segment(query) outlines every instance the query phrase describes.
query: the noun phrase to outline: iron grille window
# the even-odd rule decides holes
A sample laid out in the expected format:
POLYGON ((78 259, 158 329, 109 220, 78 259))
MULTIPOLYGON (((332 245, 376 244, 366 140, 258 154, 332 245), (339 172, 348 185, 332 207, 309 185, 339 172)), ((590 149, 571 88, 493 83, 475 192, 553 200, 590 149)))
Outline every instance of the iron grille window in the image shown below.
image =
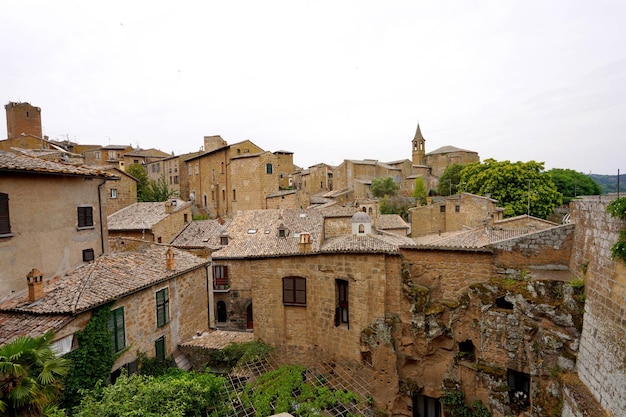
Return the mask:
POLYGON ((113 353, 116 353, 120 351, 125 348, 125 334, 124 311, 124 307, 120 307, 116 309, 111 311, 109 318, 107 327, 111 337, 113 349, 113 353))
POLYGON ((287 277, 283 279, 283 303, 286 305, 306 305, 306 279, 299 277, 287 277))
POLYGON ((93 207, 77 207, 78 219, 78 227, 93 227, 93 207))
POLYGON ((169 295, 168 288, 164 288, 156 292, 156 303, 157 323, 157 327, 162 327, 170 321, 169 312, 169 295))

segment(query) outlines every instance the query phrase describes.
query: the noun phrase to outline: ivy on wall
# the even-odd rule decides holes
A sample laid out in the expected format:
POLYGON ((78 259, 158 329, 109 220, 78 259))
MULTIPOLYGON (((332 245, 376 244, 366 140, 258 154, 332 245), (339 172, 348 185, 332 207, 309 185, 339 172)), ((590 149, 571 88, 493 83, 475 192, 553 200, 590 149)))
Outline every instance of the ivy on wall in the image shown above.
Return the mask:
MULTIPOLYGON (((620 232, 617 242, 611 247, 611 255, 612 259, 620 259, 626 263, 626 227, 623 227, 620 232)), ((622 197, 614 200, 609 203, 606 210, 613 217, 626 221, 626 197, 622 197)))
POLYGON ((113 347, 111 337, 107 327, 112 302, 93 310, 91 320, 82 331, 76 332, 75 336, 79 347, 66 355, 71 361, 71 369, 66 377, 62 405, 69 411, 79 403, 81 396, 79 391, 83 389, 93 389, 99 381, 107 381, 114 363, 117 357, 113 352, 113 347))

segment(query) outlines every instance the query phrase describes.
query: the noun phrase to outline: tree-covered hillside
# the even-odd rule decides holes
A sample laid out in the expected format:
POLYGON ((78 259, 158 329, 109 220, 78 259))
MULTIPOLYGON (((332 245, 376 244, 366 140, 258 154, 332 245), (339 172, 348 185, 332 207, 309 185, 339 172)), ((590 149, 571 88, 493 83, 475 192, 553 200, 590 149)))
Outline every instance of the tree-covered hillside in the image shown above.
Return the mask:
MULTIPOLYGON (((604 194, 609 193, 616 193, 617 189, 618 175, 609 175, 591 174, 587 175, 597 182, 600 186, 604 194)), ((620 184, 620 193, 626 193, 626 174, 622 174, 619 176, 620 184)))

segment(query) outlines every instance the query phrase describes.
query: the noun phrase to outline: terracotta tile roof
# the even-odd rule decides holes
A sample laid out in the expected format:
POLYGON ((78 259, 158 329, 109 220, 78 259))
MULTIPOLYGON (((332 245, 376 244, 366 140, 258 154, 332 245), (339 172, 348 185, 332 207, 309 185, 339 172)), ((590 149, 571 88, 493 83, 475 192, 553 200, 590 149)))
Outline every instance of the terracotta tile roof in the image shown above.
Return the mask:
POLYGON ((20 293, 2 303, 0 310, 36 314, 74 314, 89 310, 109 301, 119 298, 186 272, 204 266, 208 261, 182 250, 172 248, 175 255, 175 270, 167 270, 165 262, 165 255, 170 246, 153 244, 145 245, 141 250, 130 252, 115 252, 97 258, 91 263, 83 264, 68 272, 44 283, 44 296, 33 303, 29 303, 27 293, 20 293))
POLYGON ((404 221, 400 215, 396 214, 379 214, 374 220, 374 225, 377 229, 381 230, 396 229, 409 229, 409 224, 404 221))
MULTIPOLYGON (((167 218, 170 214, 166 213, 166 202, 139 202, 123 208, 107 217, 108 230, 150 230, 161 221, 167 218)), ((176 205, 174 213, 189 207, 193 203, 180 200, 176 200, 176 205)))
POLYGON ((18 155, 10 152, 0 151, 0 172, 19 172, 49 174, 109 178, 116 178, 115 176, 103 170, 91 167, 67 164, 50 161, 34 157, 23 155, 18 155))
POLYGON ((226 219, 223 224, 216 220, 206 220, 194 221, 188 224, 186 228, 173 240, 172 245, 179 248, 207 248, 213 250, 217 250, 223 248, 220 244, 220 235, 223 231, 227 231, 228 226, 232 220, 226 219))
POLYGON ((213 331, 204 332, 200 335, 196 335, 189 339, 181 343, 181 346, 187 346, 200 347, 206 349, 213 349, 217 350, 222 349, 233 343, 242 343, 254 341, 254 333, 252 332, 226 331, 220 330, 211 330, 213 331))
POLYGON ((213 259, 238 258, 251 258, 275 256, 294 255, 300 253, 299 238, 299 232, 310 232, 311 251, 315 251, 319 246, 323 222, 322 214, 316 210, 276 209, 268 209, 264 210, 239 211, 227 229, 231 240, 229 245, 217 251, 212 254, 213 259), (286 237, 278 237, 278 231, 281 226, 285 227, 287 233, 286 237))
POLYGON ((0 312, 0 346, 22 336, 38 337, 50 330, 58 331, 74 318, 70 315, 38 315, 18 313, 0 312))
POLYGON ((140 149, 129 152, 124 155, 129 156, 135 156, 165 158, 169 157, 172 155, 167 153, 160 150, 153 148, 149 148, 151 149, 140 149))
POLYGON ((274 192, 267 195, 266 197, 270 198, 275 197, 283 196, 291 194, 296 194, 297 191, 295 190, 280 190, 275 192, 274 192))
POLYGON ((426 154, 427 155, 440 154, 456 152, 464 152, 477 153, 474 151, 463 149, 448 145, 449 146, 444 146, 426 154))
POLYGON ((412 239, 394 235, 389 235, 369 234, 367 235, 349 235, 336 237, 326 240, 322 246, 320 252, 325 253, 393 253, 391 254, 399 253, 399 247, 405 245, 409 245, 413 244, 412 239))
POLYGON ((436 248, 463 249, 476 249, 485 248, 489 245, 495 242, 506 240, 537 232, 536 230, 528 229, 511 229, 489 228, 479 228, 475 229, 454 232, 450 232, 439 235, 431 235, 418 238, 415 239, 415 245, 423 247, 436 248))

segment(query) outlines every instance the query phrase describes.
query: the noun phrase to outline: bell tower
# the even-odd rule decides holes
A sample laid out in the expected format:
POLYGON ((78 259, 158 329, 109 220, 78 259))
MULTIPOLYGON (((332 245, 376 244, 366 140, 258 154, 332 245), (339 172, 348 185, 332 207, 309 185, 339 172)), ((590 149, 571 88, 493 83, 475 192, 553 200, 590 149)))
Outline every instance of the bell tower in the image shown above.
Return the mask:
POLYGON ((425 149, 425 140, 421 132, 420 127, 418 123, 415 135, 412 141, 412 163, 415 165, 424 165, 425 149))
POLYGON ((15 139, 27 135, 42 139, 41 108, 32 106, 28 103, 10 102, 5 107, 6 112, 7 130, 7 139, 15 139))

